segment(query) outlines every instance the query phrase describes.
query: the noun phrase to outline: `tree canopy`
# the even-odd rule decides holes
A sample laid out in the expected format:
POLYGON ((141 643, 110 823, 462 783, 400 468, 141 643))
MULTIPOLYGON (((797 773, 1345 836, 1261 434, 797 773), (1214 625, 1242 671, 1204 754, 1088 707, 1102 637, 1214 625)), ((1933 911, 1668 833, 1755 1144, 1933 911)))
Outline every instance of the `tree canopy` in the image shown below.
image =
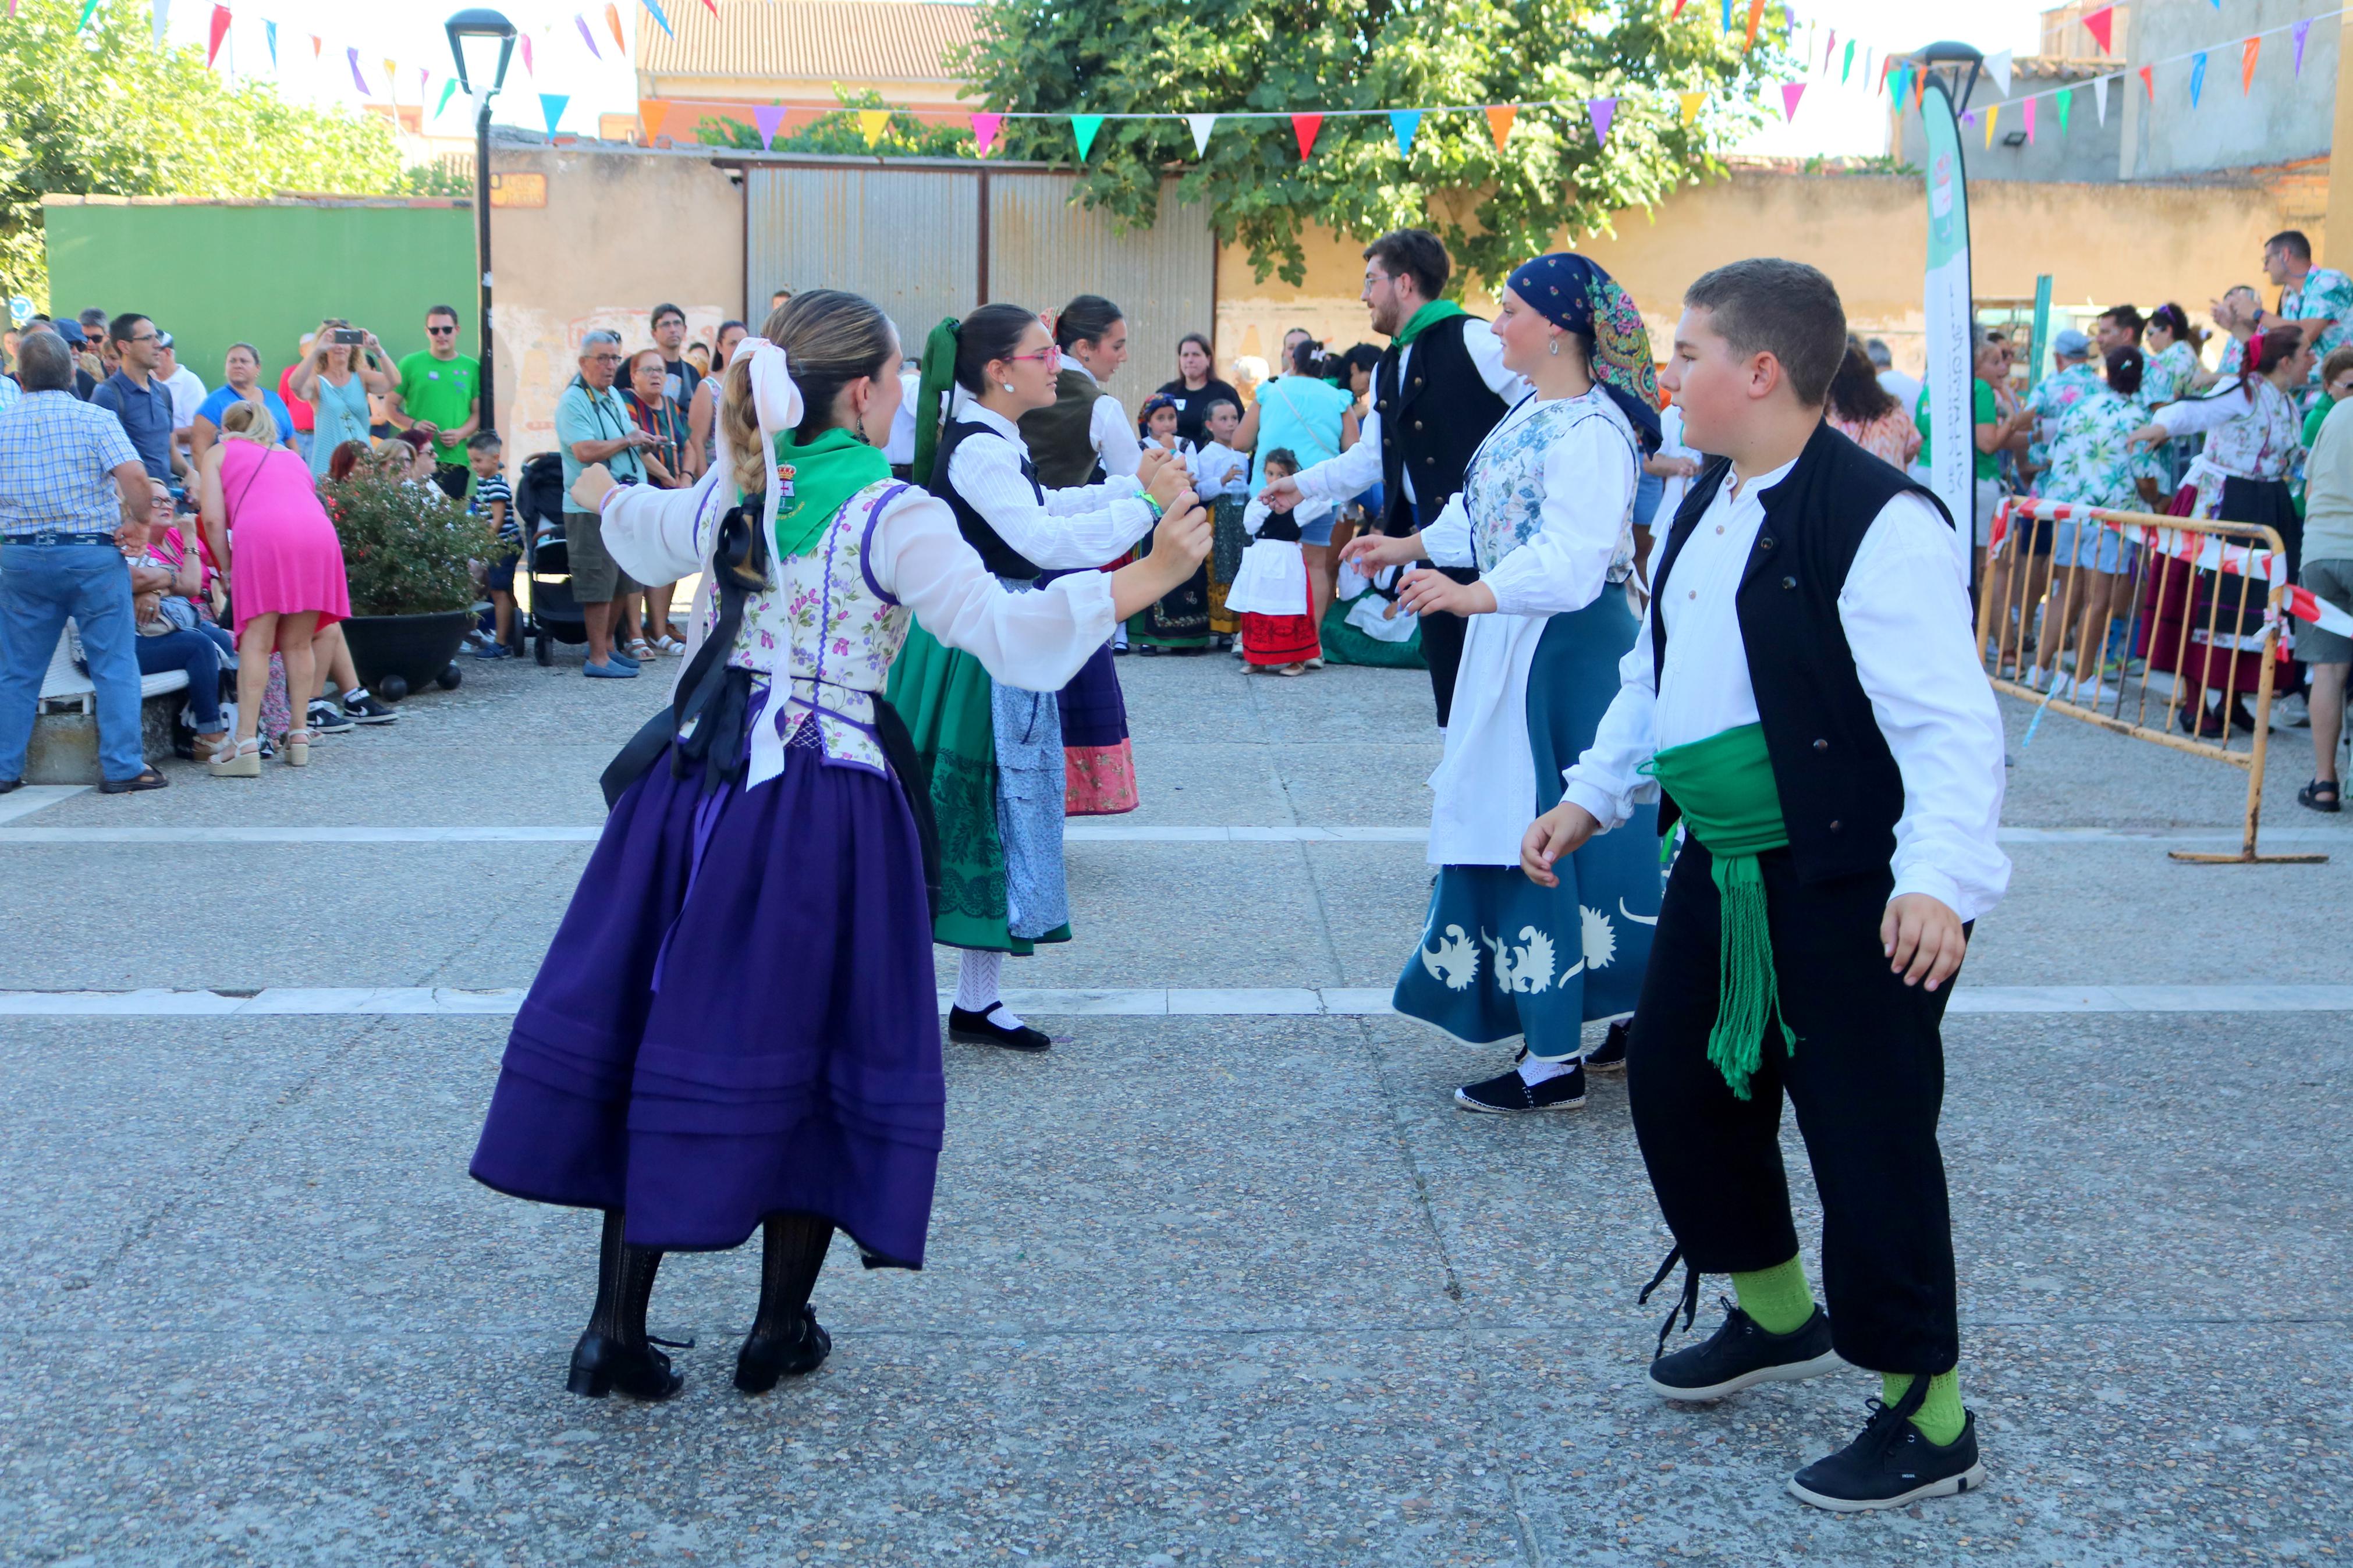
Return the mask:
MULTIPOLYGON (((1428 116, 1401 156, 1386 113, 1325 119, 1304 162, 1287 118, 1219 121, 1200 156, 1183 120, 1108 121, 1086 160, 1081 195, 1135 225, 1152 221, 1163 174, 1181 167, 1183 198, 1207 200, 1219 232, 1246 245, 1260 275, 1303 279, 1303 228, 1312 221, 1358 237, 1411 225, 1439 231, 1465 275, 1496 282, 1521 260, 1551 248, 1561 233, 1606 232, 1612 212, 1656 203, 1680 183, 1720 169, 1713 152, 1762 122, 1759 72, 1788 73, 1786 7, 1771 5, 1753 51, 1703 2, 1671 18, 1671 0, 982 0, 978 38, 956 63, 994 110, 1099 114, 1378 110, 1442 105, 1547 104, 1519 110, 1499 150, 1488 117, 1477 111, 1428 116), (1587 100, 1619 98, 1606 139, 1598 143, 1587 100), (1707 107, 1687 122, 1676 94, 1707 92, 1707 107)), ((1001 143, 1006 156, 1071 163, 1079 155, 1068 121, 1009 119, 1001 143)))
POLYGON ((40 306, 47 296, 40 197, 50 193, 132 195, 266 196, 280 190, 383 195, 401 188, 405 177, 389 124, 378 116, 314 110, 289 103, 268 83, 228 84, 194 47, 155 48, 146 6, 100 5, 80 27, 81 0, 22 0, 13 19, 0 18, 0 291, 27 293, 40 306))

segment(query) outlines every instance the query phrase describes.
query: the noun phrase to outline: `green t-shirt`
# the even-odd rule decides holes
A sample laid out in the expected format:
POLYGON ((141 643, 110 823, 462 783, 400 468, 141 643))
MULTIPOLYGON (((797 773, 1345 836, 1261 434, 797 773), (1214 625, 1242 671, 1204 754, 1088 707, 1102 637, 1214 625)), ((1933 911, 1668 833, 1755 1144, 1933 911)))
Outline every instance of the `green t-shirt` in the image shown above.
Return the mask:
MULTIPOLYGON (((480 361, 463 354, 446 361, 434 358, 428 351, 419 351, 404 357, 398 363, 400 400, 409 419, 430 422, 445 433, 465 424, 480 391, 480 361)), ((444 463, 461 461, 460 442, 445 435, 436 437, 437 457, 444 463)))
MULTIPOLYGON (((2000 416, 1995 393, 1991 385, 1981 378, 1973 378, 1973 418, 1976 423, 1996 423, 2000 416)), ((1932 447, 1928 391, 1924 387, 1915 406, 1915 420, 1924 441, 1916 461, 1923 467, 1930 466, 1932 447)), ((1998 478, 2000 470, 2000 454, 1974 450, 1974 432, 1970 440, 1974 455, 1974 477, 1980 480, 1998 478)))

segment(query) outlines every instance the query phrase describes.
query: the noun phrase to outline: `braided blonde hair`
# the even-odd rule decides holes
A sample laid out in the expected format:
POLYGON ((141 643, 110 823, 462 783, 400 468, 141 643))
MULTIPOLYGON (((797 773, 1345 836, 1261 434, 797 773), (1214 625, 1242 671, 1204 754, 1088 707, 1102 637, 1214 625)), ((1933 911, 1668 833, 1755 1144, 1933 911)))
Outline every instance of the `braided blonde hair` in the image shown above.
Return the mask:
MULTIPOLYGON (((791 374, 804 399, 805 416, 795 435, 804 442, 837 425, 835 405, 842 387, 860 378, 878 376, 898 346, 896 331, 889 317, 871 301, 847 290, 818 289, 796 295, 771 313, 760 335, 786 351, 791 374)), ((721 413, 722 426, 734 455, 733 477, 740 491, 748 498, 763 494, 766 483, 757 419, 750 386, 750 354, 737 353, 727 368, 721 413)))

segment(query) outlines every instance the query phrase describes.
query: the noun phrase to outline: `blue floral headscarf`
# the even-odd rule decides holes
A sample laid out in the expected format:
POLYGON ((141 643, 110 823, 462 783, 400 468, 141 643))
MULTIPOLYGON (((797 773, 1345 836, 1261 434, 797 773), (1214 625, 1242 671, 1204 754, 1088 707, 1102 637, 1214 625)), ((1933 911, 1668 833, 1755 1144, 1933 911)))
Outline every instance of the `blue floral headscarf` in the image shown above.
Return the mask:
POLYGON ((1507 286, 1532 308, 1562 329, 1588 335, 1595 346, 1590 373, 1634 426, 1646 450, 1655 450, 1662 436, 1658 411, 1658 384, 1647 331, 1630 297, 1601 267, 1575 253, 1553 253, 1526 261, 1510 276, 1507 286))

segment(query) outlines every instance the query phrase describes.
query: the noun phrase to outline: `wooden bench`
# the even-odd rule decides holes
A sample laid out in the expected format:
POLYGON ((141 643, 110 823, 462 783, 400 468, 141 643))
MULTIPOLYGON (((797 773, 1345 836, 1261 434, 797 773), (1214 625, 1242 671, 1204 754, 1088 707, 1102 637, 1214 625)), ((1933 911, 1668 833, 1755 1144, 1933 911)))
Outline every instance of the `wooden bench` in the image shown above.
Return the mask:
MULTIPOLYGON (((94 784, 101 781, 94 683, 72 662, 70 634, 61 633, 43 680, 24 773, 25 783, 45 784, 94 784)), ((174 722, 183 705, 189 679, 184 670, 142 675, 142 751, 150 763, 172 756, 174 722)))

